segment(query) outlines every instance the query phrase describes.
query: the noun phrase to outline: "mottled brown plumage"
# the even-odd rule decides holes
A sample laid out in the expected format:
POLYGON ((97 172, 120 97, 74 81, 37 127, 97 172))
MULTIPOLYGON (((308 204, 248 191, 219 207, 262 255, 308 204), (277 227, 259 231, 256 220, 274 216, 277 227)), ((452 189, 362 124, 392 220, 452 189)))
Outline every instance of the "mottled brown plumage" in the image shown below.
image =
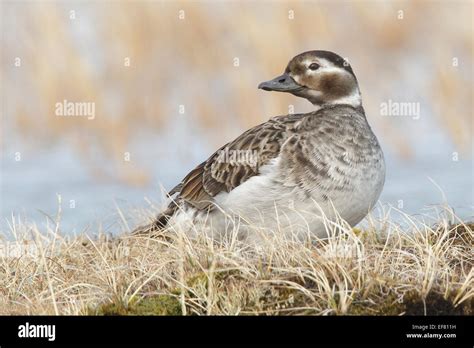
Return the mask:
POLYGON ((247 131, 233 141, 227 144, 222 147, 187 175, 171 192, 175 193, 179 192, 179 199, 197 208, 201 209, 209 207, 212 203, 212 198, 221 192, 229 192, 233 189, 247 180, 251 177, 259 174, 259 168, 278 156, 280 152, 281 146, 286 139, 294 133, 293 129, 295 122, 299 120, 300 115, 283 116, 275 117, 268 121, 252 128, 247 131), (237 162, 232 163, 219 160, 219 152, 227 150, 239 150, 248 151, 256 153, 257 163, 254 167, 248 163, 237 162))

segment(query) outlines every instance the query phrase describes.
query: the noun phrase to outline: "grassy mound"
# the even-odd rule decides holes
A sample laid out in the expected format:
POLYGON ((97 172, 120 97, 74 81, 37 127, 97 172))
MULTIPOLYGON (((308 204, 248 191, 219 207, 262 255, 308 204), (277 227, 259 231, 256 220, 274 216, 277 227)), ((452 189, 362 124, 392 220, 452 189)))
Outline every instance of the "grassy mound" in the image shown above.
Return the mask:
POLYGON ((96 238, 78 237, 61 237, 56 230, 41 234, 35 227, 25 227, 25 232, 15 231, 16 240, 0 242, 0 314, 177 315, 402 315, 426 314, 441 315, 473 315, 474 287, 473 255, 474 235, 474 223, 449 224, 441 222, 433 226, 420 223, 404 230, 394 224, 386 224, 361 230, 338 225, 330 239, 302 242, 289 239, 276 234, 267 237, 266 244, 252 245, 231 237, 218 243, 204 236, 191 239, 184 231, 166 231, 166 238, 143 236, 124 236, 114 239, 103 235, 96 238))

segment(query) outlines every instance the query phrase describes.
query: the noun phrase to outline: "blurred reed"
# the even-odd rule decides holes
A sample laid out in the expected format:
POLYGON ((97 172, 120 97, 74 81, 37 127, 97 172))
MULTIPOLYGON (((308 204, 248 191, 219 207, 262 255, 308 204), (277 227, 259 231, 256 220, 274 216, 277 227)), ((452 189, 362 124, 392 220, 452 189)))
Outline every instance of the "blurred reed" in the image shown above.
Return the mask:
POLYGON ((288 113, 288 105, 294 105, 296 112, 308 111, 312 106, 289 95, 264 94, 256 89, 257 84, 280 73, 292 56, 309 49, 329 49, 349 58, 359 79, 369 120, 393 150, 405 159, 412 156, 415 144, 408 140, 396 119, 377 116, 381 102, 390 99, 419 101, 433 109, 423 117, 433 117, 462 151, 468 151, 472 135, 472 64, 473 58, 472 21, 472 2, 441 2, 421 1, 399 2, 284 2, 151 1, 83 2, 25 2, 3 3, 2 40, 3 149, 12 137, 21 139, 35 148, 58 143, 73 146, 97 176, 117 177, 133 184, 145 184, 149 178, 146 170, 128 166, 123 160, 123 155, 143 129, 153 130, 158 136, 179 116, 179 105, 185 105, 185 116, 213 135, 208 141, 217 146, 246 129, 275 115, 288 113), (62 118, 55 115, 55 103, 67 101, 95 101, 96 119, 62 118), (453 67, 452 59, 460 56, 459 67, 453 67), (109 171, 104 169, 103 160, 110 160, 109 171), (21 58, 21 67, 13 65, 17 57, 21 58), (123 64, 129 57, 130 67, 123 64))

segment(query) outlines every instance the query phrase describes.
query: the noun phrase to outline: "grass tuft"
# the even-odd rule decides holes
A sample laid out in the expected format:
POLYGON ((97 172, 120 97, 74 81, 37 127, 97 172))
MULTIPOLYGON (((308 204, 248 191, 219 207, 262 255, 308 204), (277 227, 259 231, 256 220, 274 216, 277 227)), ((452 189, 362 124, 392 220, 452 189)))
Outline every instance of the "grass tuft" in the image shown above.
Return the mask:
POLYGON ((401 228, 388 218, 379 223, 369 219, 369 226, 357 229, 336 226, 342 232, 325 240, 302 241, 276 233, 257 245, 230 236, 217 243, 204 235, 191 238, 184 230, 166 230, 166 238, 124 235, 114 238, 102 235, 92 239, 86 236, 63 237, 57 225, 41 233, 36 226, 12 225, 13 238, 0 240, 0 314, 121 315, 473 315, 474 288, 473 253, 474 224, 458 222, 450 225, 440 217, 437 224, 429 225, 407 216, 408 227, 401 228))

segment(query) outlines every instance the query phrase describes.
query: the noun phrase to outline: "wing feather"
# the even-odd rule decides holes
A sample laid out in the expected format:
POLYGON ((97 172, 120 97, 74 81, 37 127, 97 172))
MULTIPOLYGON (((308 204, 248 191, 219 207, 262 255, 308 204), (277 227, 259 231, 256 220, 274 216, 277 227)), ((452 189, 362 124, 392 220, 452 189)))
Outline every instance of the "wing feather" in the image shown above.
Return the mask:
POLYGON ((282 145, 290 136, 294 134, 293 129, 295 122, 299 120, 301 115, 276 116, 264 123, 250 129, 234 140, 223 146, 206 160, 190 172, 176 187, 171 190, 170 194, 180 193, 177 198, 199 209, 209 208, 212 204, 213 197, 222 192, 229 192, 243 183, 250 178, 260 173, 259 169, 272 159, 278 157, 282 145), (234 158, 239 155, 243 157, 234 158))

